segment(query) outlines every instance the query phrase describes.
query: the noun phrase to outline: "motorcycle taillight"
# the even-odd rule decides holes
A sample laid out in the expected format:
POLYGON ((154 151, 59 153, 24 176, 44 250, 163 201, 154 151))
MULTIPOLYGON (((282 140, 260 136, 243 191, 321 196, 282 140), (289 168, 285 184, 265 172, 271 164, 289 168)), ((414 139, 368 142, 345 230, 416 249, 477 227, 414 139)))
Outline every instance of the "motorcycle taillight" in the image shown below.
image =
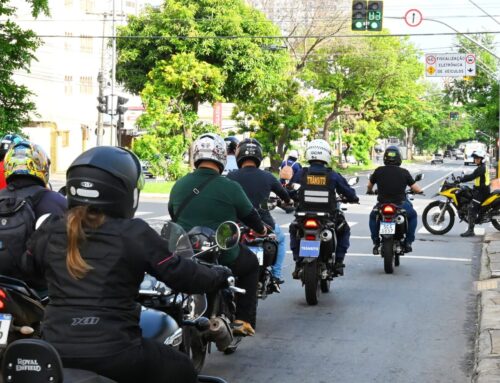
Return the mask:
POLYGON ((306 234, 305 237, 306 240, 310 240, 312 241, 316 240, 316 236, 311 234, 306 234))
POLYGON ((319 226, 319 222, 315 219, 306 219, 306 221, 304 223, 304 228, 309 229, 317 229, 319 226))
POLYGON ((382 207, 382 213, 385 215, 394 215, 396 211, 396 209, 393 205, 387 204, 382 207))
POLYGON ((0 310, 3 310, 5 307, 5 301, 7 297, 7 296, 4 290, 2 289, 0 289, 0 310))

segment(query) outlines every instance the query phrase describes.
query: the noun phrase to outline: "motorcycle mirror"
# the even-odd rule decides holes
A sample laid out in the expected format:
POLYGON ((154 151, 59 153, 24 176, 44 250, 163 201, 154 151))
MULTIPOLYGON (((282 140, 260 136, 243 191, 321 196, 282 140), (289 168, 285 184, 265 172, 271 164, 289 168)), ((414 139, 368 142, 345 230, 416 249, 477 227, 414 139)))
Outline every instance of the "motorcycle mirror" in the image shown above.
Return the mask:
POLYGON ((424 179, 424 174, 420 173, 416 175, 415 180, 417 182, 418 182, 424 179))
POLYGON ((228 250, 233 248, 238 245, 240 239, 241 233, 239 226, 235 223, 231 221, 225 221, 217 228, 216 233, 216 242, 219 247, 224 250, 228 250))
POLYGON ((359 181, 359 177, 353 177, 348 180, 348 182, 349 186, 353 186, 357 184, 359 181))
POLYGON ((67 193, 67 191, 66 186, 62 186, 58 191, 58 193, 66 197, 67 193))

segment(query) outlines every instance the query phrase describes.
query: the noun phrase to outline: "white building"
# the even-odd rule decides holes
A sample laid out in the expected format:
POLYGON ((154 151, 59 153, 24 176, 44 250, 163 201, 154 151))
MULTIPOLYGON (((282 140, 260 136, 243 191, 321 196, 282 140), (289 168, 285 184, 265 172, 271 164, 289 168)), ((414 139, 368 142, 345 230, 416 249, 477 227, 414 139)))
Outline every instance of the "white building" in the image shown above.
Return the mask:
MULTIPOLYGON (((50 17, 41 16, 35 20, 31 17, 28 2, 18 2, 17 22, 24 28, 30 28, 41 37, 43 44, 35 53, 37 60, 33 61, 29 73, 23 72, 16 73, 16 81, 25 84, 35 95, 33 99, 37 108, 37 115, 33 115, 31 125, 23 129, 33 141, 42 145, 50 156, 53 164, 53 171, 64 171, 78 154, 96 144, 97 102, 99 91, 98 75, 103 60, 106 85, 105 94, 111 94, 110 84, 111 50, 108 45, 109 39, 103 40, 100 36, 108 36, 112 34, 111 23, 112 0, 49 0, 50 17)), ((139 12, 143 4, 143 0, 115 0, 116 25, 123 23, 126 15, 139 12)), ((111 130, 107 127, 103 137, 103 143, 112 144, 111 130)), ((120 90, 116 89, 114 94, 121 94, 120 90)), ((134 105, 132 98, 128 105, 134 105)))

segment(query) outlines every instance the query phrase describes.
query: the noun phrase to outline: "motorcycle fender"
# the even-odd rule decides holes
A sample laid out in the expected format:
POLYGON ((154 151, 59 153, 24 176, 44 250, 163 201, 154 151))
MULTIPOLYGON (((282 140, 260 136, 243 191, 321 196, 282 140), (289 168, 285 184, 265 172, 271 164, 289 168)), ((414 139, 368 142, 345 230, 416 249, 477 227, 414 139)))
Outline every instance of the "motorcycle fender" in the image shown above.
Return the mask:
POLYGON ((303 264, 308 263, 312 263, 316 261, 318 259, 316 258, 312 258, 306 257, 308 258, 302 258, 301 257, 302 261, 303 264))
POLYGON ((386 240, 394 238, 394 235, 392 234, 382 234, 381 237, 383 242, 384 238, 386 240))

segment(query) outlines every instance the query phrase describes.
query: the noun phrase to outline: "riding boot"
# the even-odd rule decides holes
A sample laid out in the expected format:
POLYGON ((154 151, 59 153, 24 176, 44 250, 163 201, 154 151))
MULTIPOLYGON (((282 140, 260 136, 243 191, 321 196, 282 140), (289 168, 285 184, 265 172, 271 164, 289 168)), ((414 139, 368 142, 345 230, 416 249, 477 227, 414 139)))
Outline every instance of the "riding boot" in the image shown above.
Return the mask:
POLYGON ((470 214, 468 220, 469 220, 468 224, 468 228, 467 231, 461 234, 460 233, 461 237, 471 237, 475 236, 474 230, 475 222, 475 217, 471 215, 470 214))

